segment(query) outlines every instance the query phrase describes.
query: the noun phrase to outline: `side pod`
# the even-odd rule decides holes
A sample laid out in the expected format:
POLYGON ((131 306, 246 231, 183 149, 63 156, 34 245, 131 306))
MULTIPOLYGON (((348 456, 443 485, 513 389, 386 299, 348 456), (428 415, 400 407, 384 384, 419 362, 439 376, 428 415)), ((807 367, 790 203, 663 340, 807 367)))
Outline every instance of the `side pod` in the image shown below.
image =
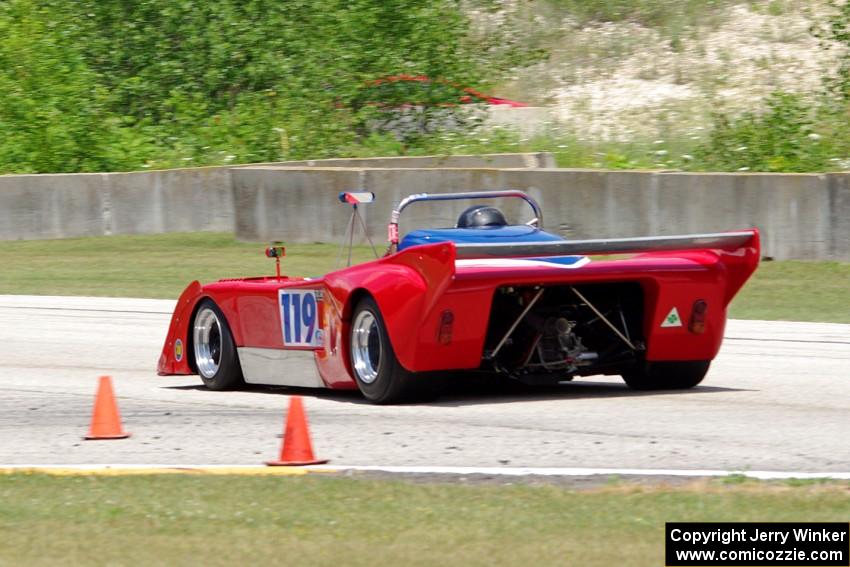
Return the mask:
POLYGON ((455 271, 455 246, 451 243, 439 243, 412 247, 387 257, 342 271, 329 274, 325 277, 325 285, 337 304, 346 306, 343 319, 350 318, 353 306, 351 299, 354 294, 365 291, 375 299, 386 324, 391 344, 400 363, 406 368, 415 368, 415 358, 418 341, 418 331, 450 284, 455 271))

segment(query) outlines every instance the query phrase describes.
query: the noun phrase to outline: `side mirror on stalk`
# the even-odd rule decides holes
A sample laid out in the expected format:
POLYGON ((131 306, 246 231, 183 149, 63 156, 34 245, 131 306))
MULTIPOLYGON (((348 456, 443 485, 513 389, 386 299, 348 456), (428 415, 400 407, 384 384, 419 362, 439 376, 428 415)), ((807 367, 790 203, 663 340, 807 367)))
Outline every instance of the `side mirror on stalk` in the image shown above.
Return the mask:
POLYGON ((280 259, 285 256, 285 248, 282 242, 273 242, 272 246, 265 248, 265 253, 266 257, 270 258, 274 258, 276 262, 276 276, 279 281, 281 279, 280 266, 280 259))

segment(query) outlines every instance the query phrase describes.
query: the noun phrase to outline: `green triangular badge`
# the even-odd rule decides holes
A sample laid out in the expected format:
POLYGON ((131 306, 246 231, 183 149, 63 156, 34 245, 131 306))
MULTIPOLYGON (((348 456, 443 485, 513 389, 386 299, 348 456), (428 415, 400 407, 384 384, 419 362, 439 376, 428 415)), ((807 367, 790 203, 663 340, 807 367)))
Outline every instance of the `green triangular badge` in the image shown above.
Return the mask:
POLYGON ((671 327, 682 327, 682 322, 676 307, 673 307, 672 309, 662 322, 661 326, 662 328, 671 327))

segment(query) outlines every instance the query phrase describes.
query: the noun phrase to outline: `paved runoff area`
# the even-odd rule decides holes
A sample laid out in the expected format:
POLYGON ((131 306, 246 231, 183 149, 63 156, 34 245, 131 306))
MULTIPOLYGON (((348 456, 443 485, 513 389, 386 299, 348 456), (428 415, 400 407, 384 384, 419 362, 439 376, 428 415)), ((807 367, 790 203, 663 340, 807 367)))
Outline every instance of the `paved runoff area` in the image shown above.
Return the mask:
POLYGON ((262 388, 233 392, 212 392, 203 388, 197 376, 158 377, 155 371, 174 301, 113 298, 0 296, 0 468, 6 465, 74 465, 123 464, 167 466, 214 465, 258 465, 277 456, 289 394, 304 395, 315 452, 337 466, 401 467, 410 470, 538 469, 692 471, 773 471, 848 474, 850 463, 850 325, 730 320, 724 346, 702 386, 683 392, 644 393, 631 391, 616 377, 582 379, 559 386, 520 392, 493 391, 480 387, 453 392, 434 403, 383 407, 370 405, 357 394, 322 390, 262 388), (128 440, 85 441, 99 375, 112 375, 125 429, 133 434, 128 440))

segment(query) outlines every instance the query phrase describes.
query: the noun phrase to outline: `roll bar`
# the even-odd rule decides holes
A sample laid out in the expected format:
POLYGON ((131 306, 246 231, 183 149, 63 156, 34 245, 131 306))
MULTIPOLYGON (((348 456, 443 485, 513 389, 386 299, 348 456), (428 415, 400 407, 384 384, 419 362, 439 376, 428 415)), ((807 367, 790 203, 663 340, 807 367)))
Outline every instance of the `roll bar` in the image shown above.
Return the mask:
POLYGON ((455 200, 490 198, 504 198, 513 197, 522 199, 527 202, 533 211, 534 217, 528 224, 542 229, 543 225, 542 212, 539 204, 525 192, 518 190, 503 190, 499 191, 476 191, 430 194, 426 193, 414 194, 405 198, 393 209, 388 229, 388 238, 390 245, 390 252, 396 252, 399 241, 399 233, 398 226, 401 212, 410 204, 421 201, 432 201, 455 200))

